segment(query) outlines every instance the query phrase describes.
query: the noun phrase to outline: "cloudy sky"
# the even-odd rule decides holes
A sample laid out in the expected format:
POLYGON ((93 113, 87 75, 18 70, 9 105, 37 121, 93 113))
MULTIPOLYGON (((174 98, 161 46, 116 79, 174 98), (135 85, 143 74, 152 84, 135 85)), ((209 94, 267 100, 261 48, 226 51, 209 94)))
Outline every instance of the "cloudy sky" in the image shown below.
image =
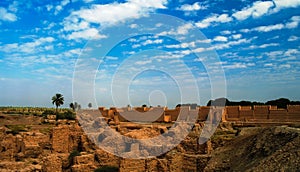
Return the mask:
POLYGON ((204 1, 176 0, 132 0, 122 1, 100 0, 68 0, 56 1, 20 0, 16 1, 2 0, 0 4, 0 106, 12 105, 19 106, 51 106, 51 97, 58 92, 64 95, 67 106, 72 100, 72 93, 86 98, 75 98, 85 108, 88 102, 95 104, 107 106, 130 104, 136 106, 141 104, 174 106, 179 103, 196 103, 204 105, 209 99, 224 95, 231 100, 239 100, 264 101, 284 97, 294 100, 300 100, 300 93, 299 89, 300 81, 300 0, 251 1, 245 0, 209 0, 204 1), (127 34, 127 39, 121 40, 110 47, 114 35, 125 34, 131 31, 119 29, 125 26, 139 33, 135 35, 127 34), (92 92, 80 88, 80 84, 73 89, 75 75, 75 83, 83 83, 82 76, 86 79, 94 79, 90 85, 92 92), (153 14, 162 14, 164 20, 150 22, 153 14), (97 53, 90 53, 89 49, 97 49, 97 53), (91 101, 89 94, 93 94, 95 99, 91 101), (173 19, 181 22, 172 24, 173 19), (108 48, 107 54, 100 54, 108 48))

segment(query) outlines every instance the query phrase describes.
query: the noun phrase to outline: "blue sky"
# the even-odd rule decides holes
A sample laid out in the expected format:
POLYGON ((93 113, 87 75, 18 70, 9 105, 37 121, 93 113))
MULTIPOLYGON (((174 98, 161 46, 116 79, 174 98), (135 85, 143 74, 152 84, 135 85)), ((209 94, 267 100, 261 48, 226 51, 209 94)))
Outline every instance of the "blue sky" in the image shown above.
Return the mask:
MULTIPOLYGON (((51 106, 51 97, 58 92, 64 95, 67 107, 72 100, 72 94, 76 94, 75 99, 85 108, 88 102, 95 104, 107 106, 130 104, 134 106, 146 104, 155 106, 159 104, 173 106, 179 103, 196 103, 204 105, 210 99, 225 95, 231 100, 241 100, 264 101, 284 97, 294 100, 300 100, 299 86, 300 82, 300 25, 300 0, 251 1, 245 0, 207 1, 169 0, 137 0, 119 1, 73 0, 51 1, 23 0, 15 1, 1 0, 0 5, 0 84, 1 91, 0 105, 31 106, 51 106), (153 23, 153 28, 163 28, 160 34, 149 34, 146 30, 152 28, 144 28, 144 34, 132 36, 125 40, 121 40, 105 55, 99 55, 107 46, 110 33, 117 34, 121 24, 137 30, 148 23, 133 23, 141 19, 146 22, 152 14, 161 14, 178 18, 181 22, 181 26, 172 26, 172 22, 167 16, 163 22, 153 23), (93 74, 91 78, 96 82, 90 83, 92 92, 77 88, 73 89, 77 70, 84 70, 79 74, 86 76, 93 74), (97 48, 98 52, 94 54, 88 54, 88 48, 97 48), (88 65, 80 62, 87 55, 88 65), (82 69, 81 63, 88 66, 82 69), (119 87, 126 83, 127 88, 119 87)), ((120 34, 125 34, 121 29, 120 34)))

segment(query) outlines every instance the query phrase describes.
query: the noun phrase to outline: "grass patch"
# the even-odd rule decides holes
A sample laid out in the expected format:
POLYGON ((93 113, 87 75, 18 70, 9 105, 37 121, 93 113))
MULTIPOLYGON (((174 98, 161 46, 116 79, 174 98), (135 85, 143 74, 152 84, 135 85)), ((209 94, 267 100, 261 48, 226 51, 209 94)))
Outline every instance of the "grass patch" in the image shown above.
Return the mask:
POLYGON ((52 129, 52 127, 46 127, 39 130, 39 131, 44 134, 46 134, 46 135, 50 133, 52 129))
POLYGON ((25 125, 6 125, 4 126, 11 130, 7 131, 8 135, 10 133, 14 135, 21 133, 19 132, 24 132, 29 131, 27 130, 31 128, 25 125))

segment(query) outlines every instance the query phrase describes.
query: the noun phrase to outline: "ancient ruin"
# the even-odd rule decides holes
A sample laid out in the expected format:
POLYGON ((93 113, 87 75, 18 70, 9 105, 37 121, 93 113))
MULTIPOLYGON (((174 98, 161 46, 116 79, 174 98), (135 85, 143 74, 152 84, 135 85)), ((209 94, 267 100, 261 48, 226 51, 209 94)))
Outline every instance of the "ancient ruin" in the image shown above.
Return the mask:
MULTIPOLYGON (((159 107, 149 108, 145 107, 131 108, 112 108, 108 109, 101 107, 97 110, 82 110, 75 120, 56 120, 50 115, 44 119, 36 117, 25 116, 23 120, 13 123, 17 118, 2 114, 0 119, 8 122, 0 124, 0 171, 79 171, 92 171, 99 168, 108 167, 114 167, 122 172, 141 171, 210 171, 216 169, 226 169, 231 162, 224 162, 214 156, 227 144, 246 137, 252 139, 253 133, 257 134, 264 129, 260 127, 268 127, 285 125, 294 128, 300 123, 300 106, 291 105, 284 109, 279 109, 274 106, 241 106, 215 107, 203 106, 192 109, 188 107, 179 107, 172 109, 159 107), (171 143, 175 132, 183 132, 188 131, 187 136, 176 145, 168 145, 164 143, 157 144, 150 142, 133 142, 129 139, 121 142, 116 138, 114 132, 132 139, 150 139, 165 133, 168 137, 166 141, 171 143), (208 141, 199 145, 198 141, 204 127, 210 123, 218 122, 218 118, 220 122, 216 131, 208 141), (160 112, 154 119, 150 118, 146 120, 136 118, 137 114, 160 112), (139 158, 139 156, 147 156, 154 152, 158 152, 168 148, 168 146, 175 146, 162 155, 145 158, 139 158), (97 145, 97 140, 105 140, 107 151, 97 145), (12 132, 12 127, 23 125, 24 129, 17 133, 12 132), (115 155, 121 152, 126 156, 135 157, 139 159, 127 159, 115 155), (195 121, 190 129, 188 123, 176 126, 183 121, 195 121), (36 120, 30 125, 21 123, 27 119, 36 120), (122 116, 122 112, 128 112, 126 118, 122 116), (114 150, 111 145, 118 145, 118 149, 114 150), (223 162, 214 165, 212 160, 223 162), (108 131, 104 128, 108 127, 112 130, 108 131), (182 115, 183 110, 186 115, 182 115), (150 124, 149 119, 153 120, 150 124), (174 129, 170 130, 173 125, 174 129)), ((283 133, 291 139, 283 142, 287 144, 291 141, 298 143, 295 139, 300 139, 299 129, 280 128, 267 130, 273 134, 283 133)), ((274 151, 265 155, 272 156, 277 156, 278 152, 274 151)), ((266 168, 258 163, 259 169, 266 168)), ((225 156, 232 156, 227 151, 225 156)), ((236 169, 244 169, 237 165, 236 169)), ((276 149, 272 147, 262 149, 276 149)), ((296 161, 295 168, 299 167, 296 161)), ((256 156, 261 156, 257 152, 256 156)))

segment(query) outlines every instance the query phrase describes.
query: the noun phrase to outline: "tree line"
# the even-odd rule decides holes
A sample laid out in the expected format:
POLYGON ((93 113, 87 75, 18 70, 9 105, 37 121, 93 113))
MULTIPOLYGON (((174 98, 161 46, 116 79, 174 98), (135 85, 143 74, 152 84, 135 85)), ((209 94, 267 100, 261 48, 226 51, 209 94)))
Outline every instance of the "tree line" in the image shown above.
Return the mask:
POLYGON ((280 98, 275 100, 271 100, 266 102, 246 101, 245 100, 239 101, 231 101, 226 98, 220 98, 213 100, 209 100, 209 103, 208 101, 207 106, 243 106, 251 106, 253 107, 255 105, 268 105, 277 106, 278 108, 282 108, 286 109, 288 105, 300 105, 300 101, 292 101, 286 98, 280 98))

